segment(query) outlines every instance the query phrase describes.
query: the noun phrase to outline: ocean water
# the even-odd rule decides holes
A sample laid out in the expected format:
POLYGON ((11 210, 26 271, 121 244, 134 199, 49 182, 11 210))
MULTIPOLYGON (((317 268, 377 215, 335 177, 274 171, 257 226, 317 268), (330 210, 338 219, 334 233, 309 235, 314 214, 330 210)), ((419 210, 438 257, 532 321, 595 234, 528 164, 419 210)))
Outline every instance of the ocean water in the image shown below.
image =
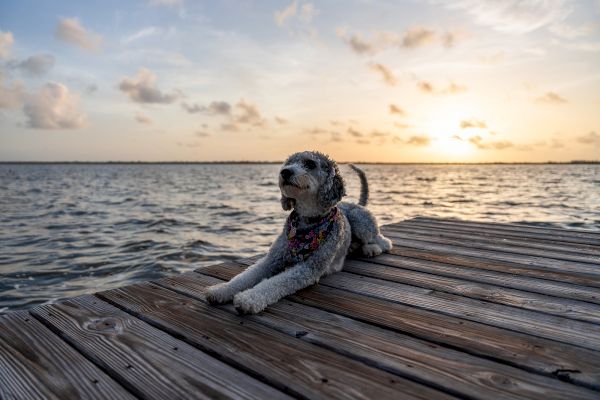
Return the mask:
MULTIPOLYGON (((200 266, 263 253, 282 228, 287 213, 280 208, 277 180, 278 165, 269 164, 249 165, 149 165, 73 165, 6 165, 0 165, 0 313, 88 293, 192 270, 200 266)), ((600 231, 600 165, 365 165, 371 188, 370 207, 383 225, 417 216, 451 217, 472 220, 537 224, 600 231)), ((347 183, 348 200, 356 201, 360 183, 348 166, 340 166, 347 183)))

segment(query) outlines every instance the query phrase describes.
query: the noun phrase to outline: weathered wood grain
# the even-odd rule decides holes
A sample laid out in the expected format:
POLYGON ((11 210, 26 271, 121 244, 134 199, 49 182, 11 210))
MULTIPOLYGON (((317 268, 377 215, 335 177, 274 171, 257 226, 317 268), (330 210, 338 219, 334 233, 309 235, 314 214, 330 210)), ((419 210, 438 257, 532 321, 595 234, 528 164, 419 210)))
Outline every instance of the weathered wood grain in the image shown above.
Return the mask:
POLYGON ((147 399, 284 399, 290 397, 244 374, 183 342, 112 306, 92 295, 86 295, 55 304, 36 307, 31 312, 87 357, 103 367, 114 379, 126 386, 138 396, 147 399))
POLYGON ((382 232, 389 232, 389 234, 402 233, 416 235, 420 238, 425 237, 430 241, 449 244, 459 244, 462 246, 481 249, 488 249, 511 253, 538 256, 562 260, 595 264, 600 264, 600 248, 598 251, 582 250, 578 251, 574 246, 560 246, 556 245, 540 244, 523 239, 510 239, 503 237, 495 236, 491 236, 474 232, 469 234, 463 233, 458 233, 440 228, 435 228, 425 227, 411 223, 406 223, 382 228, 382 232))
POLYGON ((559 270, 552 270, 534 265, 525 265, 511 262, 487 259, 469 255, 449 254, 443 251, 436 251, 411 247, 406 247, 397 242, 390 252, 390 254, 438 262, 445 264, 481 269, 513 274, 517 276, 524 276, 566 283, 570 283, 581 286, 588 287, 592 290, 592 297, 598 299, 598 289, 594 288, 600 288, 600 278, 596 277, 582 276, 559 270))
MULTIPOLYGON (((599 289, 579 285, 536 278, 491 270, 475 268, 476 264, 472 263, 467 266, 449 264, 398 255, 393 253, 386 253, 374 258, 348 258, 347 261, 357 260, 373 264, 378 264, 437 275, 496 285, 508 288, 515 289, 557 297, 582 301, 588 303, 600 304, 600 293, 599 289)), ((406 251, 408 255, 413 255, 414 251, 401 249, 400 253, 406 251)), ((421 255, 417 252, 416 256, 421 255)))
MULTIPOLYGON (((596 398, 599 393, 580 389, 555 379, 534 374, 427 342, 328 312, 286 300, 282 300, 262 313, 247 318, 284 333, 335 351, 371 365, 462 397, 477 399, 538 399, 542 396, 548 399, 559 399, 580 397, 596 398)), ((195 273, 190 273, 174 277, 161 279, 154 283, 204 301, 204 292, 207 286, 218 283, 223 280, 195 273)), ((235 314, 234 308, 230 305, 223 308, 235 314)))
MULTIPOLYGON (((291 296, 291 300, 376 325, 406 333, 433 342, 453 347, 470 354, 494 359, 528 370, 551 375, 556 375, 579 384, 598 388, 600 384, 600 352, 593 351, 480 323, 440 314, 435 312, 346 291, 318 284, 291 296)), ((199 268, 197 272, 227 280, 243 271, 245 266, 232 263, 225 263, 218 265, 199 268)), ((253 262, 246 258, 247 263, 253 262)))
POLYGON ((177 336, 235 366, 279 388, 301 398, 330 398, 395 399, 400 398, 443 399, 452 397, 386 372, 379 370, 273 330, 250 320, 227 312, 152 284, 142 284, 99 293, 101 297, 159 328, 177 336))
POLYGON ((515 232, 517 233, 486 228, 484 229, 477 227, 446 225, 441 226, 438 224, 412 219, 396 224, 385 225, 382 229, 394 229, 398 227, 413 227, 419 229, 433 230, 457 237, 470 237, 474 238, 501 241, 506 244, 516 244, 520 246, 551 250, 575 254, 587 254, 596 256, 600 255, 600 246, 595 246, 591 245, 553 240, 554 235, 548 235, 548 237, 537 237, 539 235, 515 232))
POLYGON ((594 350, 600 350, 600 326, 598 325, 531 311, 447 293, 388 281, 341 272, 321 280, 321 284, 343 289, 356 293, 368 295, 430 310, 456 317, 516 331, 594 350))
POLYGON ((467 297, 554 315, 562 317, 600 324, 600 305, 565 299, 518 290, 461 279, 452 278, 426 273, 401 268, 402 262, 396 263, 396 267, 390 267, 369 262, 354 260, 348 260, 344 267, 344 271, 359 275, 426 288, 467 297))
POLYGON ((547 238, 556 241, 560 241, 568 243, 578 243, 596 246, 600 246, 600 236, 596 233, 571 229, 565 229, 545 227, 537 227, 529 225, 504 223, 478 222, 437 218, 431 218, 417 217, 409 221, 434 223, 440 226, 461 227, 467 227, 479 229, 491 232, 495 230, 512 234, 522 237, 541 238, 547 238))
POLYGON ((401 233, 396 233, 390 234, 386 235, 391 239, 393 243, 401 246, 424 250, 441 252, 452 255, 464 255, 486 260, 504 261, 527 266, 541 268, 545 270, 567 273, 585 278, 600 278, 600 270, 599 265, 560 260, 536 256, 508 253, 492 249, 487 250, 465 247, 455 243, 447 243, 445 240, 431 241, 425 237, 401 233))
POLYGON ((134 399, 132 395, 93 364, 68 345, 28 313, 24 311, 11 313, 0 318, 0 399, 54 399, 58 400, 71 399, 134 399))

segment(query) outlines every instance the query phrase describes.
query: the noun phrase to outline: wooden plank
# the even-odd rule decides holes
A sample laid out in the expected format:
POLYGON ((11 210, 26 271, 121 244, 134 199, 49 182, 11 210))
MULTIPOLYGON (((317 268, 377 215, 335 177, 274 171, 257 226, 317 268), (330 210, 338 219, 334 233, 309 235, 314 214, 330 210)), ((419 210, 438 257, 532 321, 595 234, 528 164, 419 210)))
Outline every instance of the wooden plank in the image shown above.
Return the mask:
POLYGON ((545 231, 551 234, 562 233, 579 237, 583 237, 600 238, 600 232, 588 229, 570 228, 569 229, 551 226, 545 226, 522 223, 510 222, 477 221, 457 219, 455 218, 428 217, 416 216, 414 220, 427 220, 448 223, 456 223, 477 226, 492 226, 500 228, 517 230, 536 231, 538 232, 545 231))
POLYGON ((411 239, 476 249, 491 250, 504 253, 551 258, 555 260, 568 261, 596 265, 600 264, 600 255, 587 255, 559 252, 559 251, 520 246, 518 241, 512 244, 500 239, 487 240, 475 235, 467 236, 448 233, 436 230, 418 229, 412 226, 406 226, 398 225, 390 228, 383 228, 382 231, 386 236, 405 237, 411 239))
POLYGON ((322 279, 320 283, 326 285, 354 292, 418 307, 456 317, 516 331, 594 350, 600 350, 600 326, 593 324, 503 305, 469 298, 444 292, 426 289, 414 286, 340 272, 333 276, 322 279))
POLYGON ((485 245, 501 246, 504 251, 520 254, 533 255, 541 255, 546 257, 588 263, 600 263, 600 248, 591 247, 580 249, 574 244, 560 244, 560 242, 550 243, 540 243, 524 238, 509 237, 498 235, 493 235, 483 231, 482 232, 472 231, 467 232, 451 230, 444 227, 439 227, 431 224, 427 225, 419 224, 409 221, 396 225, 389 226, 381 228, 384 231, 410 233, 426 236, 458 241, 474 246, 485 245))
MULTIPOLYGON (((507 273, 513 274, 519 276, 525 276, 565 283, 571 283, 577 285, 596 288, 600 288, 600 277, 591 277, 575 275, 565 271, 555 270, 549 270, 546 268, 503 261, 484 259, 474 256, 470 256, 444 253, 444 251, 436 251, 402 246, 402 244, 395 244, 389 254, 415 258, 447 264, 507 273)), ((598 293, 591 295, 598 300, 598 293)), ((598 289, 589 289, 597 291, 598 289)))
POLYGON ((569 299, 569 300, 499 286, 480 283, 470 280, 451 278, 438 275, 434 273, 426 273, 405 269, 400 266, 391 267, 370 262, 355 260, 348 260, 344 267, 344 271, 359 275, 445 292, 462 296, 554 315, 565 318, 600 324, 600 305, 592 304, 569 299))
POLYGON ((489 249, 487 250, 464 247, 457 244, 446 244, 441 239, 437 242, 433 242, 417 235, 413 235, 401 233, 388 234, 389 239, 394 243, 401 246, 431 251, 436 251, 443 252, 447 254, 472 256, 481 259, 512 262, 512 263, 543 268, 547 270, 558 271, 580 276, 586 278, 600 278, 600 270, 599 265, 553 259, 537 256, 532 256, 502 252, 495 249, 489 249))
MULTIPOLYGON (((471 265, 467 266, 461 266, 406 257, 394 254, 383 254, 374 258, 361 258, 355 259, 373 264, 379 264, 399 268, 403 270, 411 270, 453 278, 464 279, 471 281, 489 284, 562 298, 582 301, 588 303, 600 304, 600 293, 598 289, 567 283, 559 282, 507 273, 475 268, 471 265)), ((356 273, 358 272, 347 268, 353 258, 349 258, 344 269, 356 273)), ((568 315, 570 310, 566 310, 564 317, 568 315)))
POLYGON ((553 240, 556 236, 541 237, 531 234, 524 235, 518 232, 514 233, 486 228, 486 229, 475 227, 446 225, 442 226, 436 223, 421 222, 413 219, 396 224, 384 225, 383 229, 409 228, 407 227, 422 229, 433 230, 457 237, 479 239, 500 240, 504 243, 541 249, 546 249, 575 254, 587 254, 596 256, 600 254, 600 246, 596 246, 576 243, 570 243, 553 240))
MULTIPOLYGON (((357 294, 319 284, 290 296, 291 300, 366 322, 412 335, 429 341, 456 348, 467 353, 494 359, 523 369, 556 376, 579 384, 597 388, 600 384, 600 353, 496 327, 445 315, 415 307, 357 294)), ((245 266, 232 263, 226 263, 218 265, 205 267, 196 270, 204 274, 227 280, 243 271, 245 266)))
MULTIPOLYGON (((250 316, 250 319, 284 333, 348 356, 371 365, 462 397, 477 399, 539 399, 541 395, 548 399, 559 399, 579 397, 597 398, 599 392, 582 391, 555 379, 541 376, 457 351, 341 316, 286 300, 282 300, 258 315, 250 316)), ((206 287, 224 281, 196 273, 188 273, 177 277, 165 278, 155 282, 160 285, 203 301, 206 287)), ((232 305, 222 307, 232 313, 236 313, 232 305)))
POLYGON ((329 398, 395 399, 400 398, 445 399, 451 396, 383 371, 376 369, 268 328, 244 318, 219 309, 153 284, 141 284, 98 293, 103 298, 145 321, 180 338, 261 379, 295 396, 314 399, 329 398))
POLYGON ((517 235, 521 237, 531 237, 548 238, 557 241, 585 244, 596 246, 600 245, 600 238, 597 233, 592 233, 568 229, 552 228, 543 228, 520 224, 495 223, 485 222, 478 222, 437 218, 429 218, 417 217, 409 221, 433 223, 443 226, 459 226, 477 228, 488 231, 495 230, 517 235))
POLYGON ((105 370, 116 380, 128 388, 139 397, 147 399, 215 399, 285 399, 290 397, 244 374, 183 342, 108 304, 94 296, 86 295, 55 304, 36 307, 31 312, 78 350, 105 370))
POLYGON ((5 315, 0 320, 0 398, 10 399, 134 399, 132 395, 98 368, 23 310, 5 315))
POLYGON ((521 223, 501 222, 464 220, 452 218, 441 218, 437 217, 433 218, 429 217, 424 217, 416 216, 414 220, 427 220, 448 223, 455 223, 474 226, 487 227, 495 227, 510 230, 540 232, 547 232, 550 234, 561 234, 570 235, 576 237, 586 237, 600 239, 600 233, 592 230, 580 229, 573 228, 568 229, 550 226, 544 226, 521 223))

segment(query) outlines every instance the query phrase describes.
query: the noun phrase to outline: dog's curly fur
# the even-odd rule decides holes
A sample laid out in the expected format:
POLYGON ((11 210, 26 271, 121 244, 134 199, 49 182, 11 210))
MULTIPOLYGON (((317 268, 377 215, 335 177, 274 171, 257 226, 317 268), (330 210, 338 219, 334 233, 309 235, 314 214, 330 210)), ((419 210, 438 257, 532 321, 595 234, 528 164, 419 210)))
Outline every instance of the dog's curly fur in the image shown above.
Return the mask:
POLYGON ((292 264, 288 250, 285 228, 272 245, 267 255, 228 282, 215 285, 207 289, 206 298, 212 304, 226 303, 232 300, 239 313, 257 313, 284 297, 313 284, 318 282, 321 277, 341 270, 348 252, 360 249, 365 256, 373 257, 391 249, 392 245, 390 240, 381 235, 375 217, 365 206, 368 199, 368 186, 364 172, 355 166, 351 166, 359 176, 361 183, 361 193, 359 204, 340 202, 345 193, 344 182, 336 163, 326 155, 318 152, 300 152, 289 157, 280 169, 279 186, 281 193, 281 204, 284 210, 294 209, 299 215, 299 229, 309 225, 309 219, 327 214, 336 205, 342 213, 342 217, 336 222, 324 243, 304 261, 292 264))

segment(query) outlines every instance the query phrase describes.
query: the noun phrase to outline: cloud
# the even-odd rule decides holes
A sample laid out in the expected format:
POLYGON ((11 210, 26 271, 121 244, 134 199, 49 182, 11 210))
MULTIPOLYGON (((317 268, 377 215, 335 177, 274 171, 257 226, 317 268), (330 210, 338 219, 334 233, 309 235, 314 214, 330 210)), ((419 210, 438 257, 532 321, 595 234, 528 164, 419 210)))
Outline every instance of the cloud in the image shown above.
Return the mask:
POLYGON ((29 96, 24 105, 23 109, 27 119, 26 123, 28 127, 36 129, 74 129, 83 127, 86 122, 86 115, 78 109, 78 96, 71 93, 67 87, 59 83, 55 83, 51 82, 42 87, 39 92, 33 95, 29 96))
POLYGON ((258 126, 264 125, 266 121, 262 117, 260 112, 257 106, 251 103, 246 102, 243 98, 235 106, 238 111, 237 115, 234 115, 234 122, 241 124, 247 124, 251 125, 258 126))
POLYGON ((365 135, 359 131, 351 127, 349 127, 347 131, 349 134, 355 137, 362 137, 365 135))
POLYGON ((467 87, 463 85, 455 84, 457 83, 452 82, 445 88, 440 89, 436 89, 432 83, 427 81, 418 81, 417 86, 421 91, 430 94, 458 94, 467 91, 467 87))
POLYGON ((429 82, 425 81, 421 81, 417 82, 417 87, 422 91, 428 93, 433 93, 434 91, 433 85, 429 82))
POLYGON ((390 86, 395 86, 397 82, 397 79, 391 70, 385 66, 381 64, 377 63, 372 63, 370 64, 369 65, 370 69, 376 72, 381 75, 382 78, 385 83, 390 86))
POLYGON ((275 11, 274 16, 275 21, 279 26, 283 26, 287 18, 288 19, 294 17, 297 13, 297 7, 298 5, 296 0, 293 0, 292 3, 282 10, 280 11, 275 11))
POLYGON ((319 10, 315 8, 314 4, 310 3, 305 3, 307 4, 303 4, 301 8, 300 17, 299 17, 302 21, 307 23, 311 22, 314 17, 318 15, 320 11, 319 10))
POLYGON ((14 42, 14 38, 12 33, 10 32, 4 32, 0 31, 0 59, 8 59, 11 53, 11 49, 14 42))
POLYGON ((158 34, 159 33, 163 31, 159 28, 152 26, 150 26, 142 29, 126 37, 122 40, 122 43, 126 45, 141 39, 158 34))
POLYGON ((431 140, 430 136, 424 135, 414 135, 409 138, 409 139, 404 141, 404 143, 416 146, 426 146, 430 144, 431 140))
POLYGON ((374 54, 380 51, 393 48, 414 49, 436 44, 440 44, 447 48, 453 47, 460 41, 469 37, 468 33, 463 30, 440 32, 421 26, 414 26, 405 31, 402 35, 389 31, 376 31, 371 34, 370 38, 366 38, 360 33, 349 34, 345 28, 337 28, 336 31, 337 36, 344 40, 354 52, 361 55, 368 54, 374 54))
POLYGON ((49 54, 38 54, 29 57, 26 59, 16 64, 15 67, 24 72, 28 74, 33 76, 37 76, 42 75, 52 69, 55 63, 55 59, 53 55, 49 54))
POLYGON ((205 113, 209 115, 230 115, 232 107, 228 102, 224 101, 212 101, 208 106, 204 106, 196 104, 191 104, 184 102, 180 105, 189 113, 205 113))
POLYGON ((433 31, 420 26, 416 26, 418 27, 413 27, 406 31, 402 40, 402 47, 409 48, 413 48, 422 47, 431 44, 436 40, 437 34, 433 31))
POLYGON ((287 119, 276 116, 274 118, 277 123, 281 125, 287 124, 289 121, 287 119))
POLYGON ((405 116, 406 114, 406 113, 403 109, 398 106, 394 104, 390 104, 389 106, 389 110, 390 114, 396 114, 401 116, 405 116))
POLYGON ((0 71, 0 109, 18 108, 22 104, 24 96, 24 88, 22 82, 17 82, 9 86, 4 84, 4 77, 0 71))
POLYGON ((587 144, 595 146, 600 146, 600 135, 594 131, 592 131, 587 134, 576 138, 577 142, 584 144, 587 144))
MULTIPOLYGON (((472 137, 467 140, 478 148, 478 149, 487 150, 491 149, 496 150, 502 150, 515 147, 514 143, 507 141, 494 141, 484 142, 481 136, 477 135, 472 137)), ((530 148, 523 147, 519 150, 526 150, 530 148)))
POLYGON ((563 104, 568 102, 566 99, 554 92, 548 92, 534 100, 538 103, 551 104, 563 104))
POLYGON ((145 103, 168 104, 173 102, 180 96, 178 93, 168 94, 162 93, 156 86, 156 75, 151 71, 145 68, 141 68, 135 78, 124 78, 119 85, 119 89, 128 95, 132 101, 139 103, 145 103))
POLYGON ((199 131, 201 130, 194 132, 195 136, 200 137, 209 137, 210 135, 210 133, 203 131, 199 131))
POLYGON ((135 120, 139 123, 144 124, 152 124, 152 119, 146 115, 139 112, 136 112, 135 116, 135 120))
POLYGON ((394 122, 394 125, 400 129, 402 130, 407 129, 412 127, 412 125, 404 123, 394 122))
POLYGON ((506 33, 519 34, 530 32, 553 24, 562 22, 572 11, 569 3, 563 0, 529 0, 525 1, 517 0, 496 1, 482 0, 432 0, 436 4, 442 4, 450 9, 461 10, 472 16, 478 24, 490 27, 495 30, 506 33))
POLYGON ((475 128, 483 129, 487 127, 487 125, 484 121, 473 119, 471 120, 462 120, 460 123, 460 128, 464 129, 475 128))
POLYGON ((224 123, 222 124, 221 125, 221 129, 225 131, 229 131, 236 132, 240 130, 237 124, 233 123, 224 123))
POLYGON ((59 23, 56 30, 56 37, 64 41, 77 46, 88 51, 94 52, 99 50, 102 43, 102 37, 90 31, 86 30, 77 18, 62 18, 59 23))

